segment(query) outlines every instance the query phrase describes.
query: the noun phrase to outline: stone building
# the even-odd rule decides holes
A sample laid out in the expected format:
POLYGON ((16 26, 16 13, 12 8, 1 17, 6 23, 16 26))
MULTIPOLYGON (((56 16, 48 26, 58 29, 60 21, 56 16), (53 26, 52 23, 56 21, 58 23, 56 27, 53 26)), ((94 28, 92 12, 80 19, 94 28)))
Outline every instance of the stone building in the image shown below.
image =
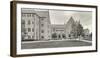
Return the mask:
MULTIPOLYGON (((64 24, 51 24, 49 16, 49 10, 46 10, 32 9, 33 8, 29 9, 22 8, 21 11, 21 30, 22 40, 28 41, 27 40, 33 41, 40 40, 57 40, 61 39, 59 40, 64 39, 75 38, 75 35, 77 37, 77 33, 76 35, 74 33, 78 30, 74 30, 77 29, 77 25, 81 25, 80 22, 81 21, 74 21, 73 17, 69 17, 71 18, 64 24)), ((89 33, 89 30, 84 30, 84 33, 87 34, 89 33)), ((81 27, 83 28, 82 25, 81 27)))
POLYGON ((71 18, 68 20, 69 21, 64 24, 61 25, 57 24, 59 25, 55 24, 53 24, 51 25, 52 37, 53 35, 53 34, 57 36, 56 39, 69 39, 71 37, 72 39, 73 35, 71 33, 73 26, 71 25, 76 25, 80 22, 74 21, 73 17, 69 17, 71 18))
POLYGON ((65 30, 65 25, 57 25, 53 24, 52 23, 51 28, 52 39, 57 39, 55 40, 60 39, 65 39, 66 34, 65 36, 66 32, 65 34, 66 31, 65 30), (53 38, 54 34, 56 37, 57 38, 53 38))
POLYGON ((21 19, 21 28, 22 32, 21 30, 22 40, 43 40, 50 39, 51 36, 50 31, 50 23, 49 14, 48 10, 44 11, 36 10, 32 9, 28 9, 22 8, 21 11, 21 16, 22 14, 21 19))
POLYGON ((72 25, 76 23, 73 18, 74 17, 69 17, 71 18, 67 21, 69 22, 66 22, 65 27, 65 33, 66 31, 65 35, 66 33, 66 38, 69 38, 70 37, 70 33, 72 30, 72 25))

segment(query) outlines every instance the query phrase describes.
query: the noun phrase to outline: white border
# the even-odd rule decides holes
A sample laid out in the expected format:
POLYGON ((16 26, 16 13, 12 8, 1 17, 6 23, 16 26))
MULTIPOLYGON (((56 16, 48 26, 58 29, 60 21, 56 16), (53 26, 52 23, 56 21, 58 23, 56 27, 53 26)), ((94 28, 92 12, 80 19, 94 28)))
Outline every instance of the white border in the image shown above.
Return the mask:
POLYGON ((96 38, 95 34, 96 30, 95 31, 96 23, 96 18, 95 20, 96 16, 95 17, 96 13, 96 9, 92 8, 88 8, 78 7, 71 7, 67 6, 69 7, 59 6, 44 5, 28 4, 17 4, 17 55, 22 54, 34 54, 38 53, 36 54, 41 53, 46 53, 59 52, 63 52, 67 51, 65 52, 78 51, 92 50, 96 50, 95 44, 96 44, 95 38, 96 38), (21 8, 37 8, 50 9, 54 9, 67 10, 74 10, 87 11, 92 11, 92 33, 93 31, 92 36, 93 34, 92 38, 93 38, 92 42, 92 46, 80 47, 69 47, 65 48, 67 47, 56 48, 52 48, 38 49, 27 49, 21 50, 21 8))

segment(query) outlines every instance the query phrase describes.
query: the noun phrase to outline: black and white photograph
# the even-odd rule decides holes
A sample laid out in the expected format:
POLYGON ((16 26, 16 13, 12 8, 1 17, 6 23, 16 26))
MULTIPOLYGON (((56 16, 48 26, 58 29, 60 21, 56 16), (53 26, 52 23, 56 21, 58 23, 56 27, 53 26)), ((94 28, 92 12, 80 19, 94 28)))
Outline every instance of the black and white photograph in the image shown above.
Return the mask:
POLYGON ((60 54, 73 53, 90 52, 96 52, 97 50, 97 6, 89 5, 65 4, 53 3, 31 2, 27 2, 15 1, 11 3, 11 55, 16 56, 26 56, 45 55, 60 54))
POLYGON ((92 11, 76 11, 72 10, 74 11, 68 10, 60 10, 46 9, 42 9, 26 8, 21 8, 21 38, 22 42, 21 47, 23 49, 30 49, 41 48, 45 48, 62 47, 73 47, 77 46, 75 47, 82 46, 91 46, 92 44, 92 11))

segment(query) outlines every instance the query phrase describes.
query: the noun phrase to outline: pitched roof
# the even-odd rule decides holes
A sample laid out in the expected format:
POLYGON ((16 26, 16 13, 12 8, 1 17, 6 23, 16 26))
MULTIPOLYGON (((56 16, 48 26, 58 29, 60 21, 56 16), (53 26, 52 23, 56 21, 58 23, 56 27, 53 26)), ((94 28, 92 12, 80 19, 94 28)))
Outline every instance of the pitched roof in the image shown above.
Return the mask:
POLYGON ((70 18, 66 24, 67 25, 69 25, 76 22, 74 20, 73 17, 70 17, 70 18))

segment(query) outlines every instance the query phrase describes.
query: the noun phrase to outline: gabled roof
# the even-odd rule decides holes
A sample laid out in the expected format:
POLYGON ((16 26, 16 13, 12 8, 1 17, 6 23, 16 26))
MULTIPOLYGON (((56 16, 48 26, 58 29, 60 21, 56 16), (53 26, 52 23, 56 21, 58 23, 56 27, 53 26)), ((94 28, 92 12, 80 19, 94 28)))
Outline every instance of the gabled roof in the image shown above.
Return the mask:
POLYGON ((70 18, 66 24, 67 25, 69 25, 76 22, 74 20, 73 17, 70 17, 70 18))

